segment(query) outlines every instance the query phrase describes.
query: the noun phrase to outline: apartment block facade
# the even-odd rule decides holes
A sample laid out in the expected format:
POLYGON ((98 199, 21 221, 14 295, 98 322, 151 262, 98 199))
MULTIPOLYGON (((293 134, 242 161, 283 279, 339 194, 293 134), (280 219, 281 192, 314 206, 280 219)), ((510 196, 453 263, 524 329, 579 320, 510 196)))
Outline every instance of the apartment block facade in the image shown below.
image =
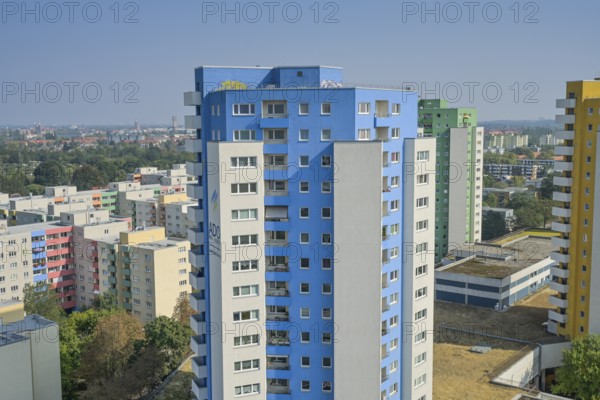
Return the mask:
POLYGON ((484 130, 477 126, 477 110, 473 108, 449 108, 445 100, 419 100, 419 123, 425 137, 435 137, 437 142, 436 188, 435 251, 435 262, 439 263, 453 249, 462 247, 466 243, 473 243, 481 241, 483 173, 483 152, 484 130))
POLYGON ((99 272, 101 281, 100 292, 107 292, 115 295, 118 305, 122 306, 143 322, 147 322, 159 316, 172 316, 177 300, 180 296, 188 296, 191 292, 189 277, 191 267, 188 258, 191 243, 186 240, 166 238, 164 227, 139 228, 131 232, 123 231, 116 235, 103 237, 97 240, 99 272))
POLYGON ((197 154, 197 161, 188 165, 188 173, 200 178, 187 194, 198 201, 197 206, 188 208, 188 218, 196 225, 189 229, 192 293, 191 302, 197 314, 191 318, 194 380, 191 388, 197 399, 233 399, 243 395, 250 399, 432 399, 432 338, 426 333, 433 328, 433 293, 436 139, 417 137, 418 95, 412 91, 346 86, 342 80, 342 69, 329 67, 279 67, 275 68, 201 67, 195 71, 196 88, 184 96, 186 105, 195 107, 195 115, 186 117, 186 127, 197 131, 197 139, 187 143, 188 150, 197 154))
POLYGON ((586 81, 566 82, 566 98, 557 100, 557 108, 565 109, 564 113, 556 117, 557 123, 564 125, 564 129, 556 133, 557 139, 564 140, 564 145, 555 147, 555 155, 564 157, 562 161, 555 162, 555 169, 564 172, 554 178, 554 184, 561 189, 554 193, 554 200, 558 204, 553 209, 553 215, 559 219, 553 223, 552 229, 560 233, 560 238, 553 238, 553 244, 558 248, 551 256, 560 265, 552 270, 553 280, 550 286, 559 293, 550 297, 550 301, 557 309, 549 311, 549 319, 548 330, 559 335, 572 338, 582 335, 600 333, 600 321, 596 317, 600 311, 600 295, 597 290, 600 286, 600 274, 597 270, 600 263, 600 208, 598 204, 598 190, 600 190, 600 176, 597 163, 600 156, 600 80, 586 81))

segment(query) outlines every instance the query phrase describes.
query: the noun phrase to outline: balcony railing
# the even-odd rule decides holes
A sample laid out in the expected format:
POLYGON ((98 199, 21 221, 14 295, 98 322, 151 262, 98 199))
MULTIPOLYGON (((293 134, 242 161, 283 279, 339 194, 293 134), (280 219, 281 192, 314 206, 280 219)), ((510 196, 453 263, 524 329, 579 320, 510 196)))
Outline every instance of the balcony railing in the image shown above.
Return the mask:
POLYGON ((289 337, 269 337, 271 338, 267 338, 267 343, 268 345, 281 346, 289 346, 290 342, 289 337))
POLYGON ((289 321, 289 313, 277 313, 267 312, 267 321, 289 321))
POLYGON ((267 369, 280 370, 288 370, 290 366, 289 367, 289 363, 275 362, 273 362, 267 361, 267 369))
POLYGON ((266 296, 281 297, 289 297, 289 290, 285 289, 267 289, 266 292, 266 296))
POLYGON ((266 271, 269 272, 289 272, 289 266, 287 265, 267 265, 266 267, 266 271))

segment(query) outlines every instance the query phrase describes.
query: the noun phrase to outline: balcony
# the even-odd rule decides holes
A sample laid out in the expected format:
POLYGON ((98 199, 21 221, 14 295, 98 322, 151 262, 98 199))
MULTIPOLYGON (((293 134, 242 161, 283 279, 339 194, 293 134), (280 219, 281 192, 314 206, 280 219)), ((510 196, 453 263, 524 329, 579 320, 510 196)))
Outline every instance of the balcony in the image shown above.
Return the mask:
POLYGON ((190 161, 186 162, 186 171, 188 175, 191 175, 197 177, 201 177, 203 174, 203 165, 202 163, 194 162, 188 162, 190 161))
POLYGON ((191 229, 188 229, 187 239, 194 245, 202 245, 204 242, 204 237, 203 230, 200 228, 195 228, 191 229))
POLYGON ((558 325, 556 321, 549 320, 548 322, 547 331, 552 334, 557 335, 558 333, 558 325))
POLYGON ((204 275, 205 274, 201 273, 190 272, 189 275, 190 284, 194 290, 204 290, 206 289, 206 285, 204 275))
POLYGON ((193 357, 192 360, 192 369, 194 373, 195 377, 200 377, 200 378, 208 376, 207 375, 207 371, 206 358, 204 357, 193 357))
POLYGON ((127 268, 123 268, 125 269, 122 269, 123 274, 128 277, 129 276, 130 276, 132 272, 131 269, 127 268))
POLYGON ((206 356, 207 352, 206 345, 206 341, 204 337, 204 335, 196 335, 198 336, 193 336, 191 339, 191 346, 190 344, 191 349, 197 357, 198 356, 206 356))
POLYGON ((552 210, 552 215, 558 217, 570 218, 572 214, 572 210, 569 208, 553 207, 552 210))
POLYGON ((574 124, 575 122, 575 115, 556 115, 556 123, 559 124, 574 124))
POLYGON ((556 131, 555 133, 556 139, 563 140, 574 140, 575 136, 574 131, 568 131, 562 130, 560 131, 556 131))
POLYGON ((556 102, 556 108, 562 109, 571 108, 575 108, 576 106, 576 99, 557 99, 556 102))
POLYGON ((289 370, 290 367, 289 362, 287 356, 271 356, 267 355, 267 369, 276 370, 289 370))
POLYGON ((108 267, 108 271, 112 273, 116 273, 116 266, 112 265, 109 265, 108 267))
POLYGON ((199 139, 187 139, 185 143, 185 150, 186 152, 195 153, 202 153, 202 141, 199 139))
POLYGON ((555 176, 553 181, 554 185, 564 187, 572 187, 573 183, 573 178, 563 177, 557 177, 555 176))
POLYGON ((195 130, 202 129, 202 117, 200 116, 193 115, 189 116, 185 116, 185 128, 188 129, 195 130))
POLYGON ((289 290, 286 288, 267 288, 266 291, 266 296, 279 297, 289 297, 289 290))
POLYGON ((283 321, 289 321, 289 312, 271 312, 267 311, 266 318, 267 321, 278 321, 276 322, 283 321))
MULTIPOLYGON (((574 154, 574 147, 572 146, 555 146, 555 155, 558 156, 573 156, 574 154)), ((555 163, 555 167, 556 169, 556 165, 555 163)))
POLYGON ((568 172, 573 171, 573 163, 571 162, 564 162, 556 161, 554 164, 554 169, 557 171, 564 171, 568 172))
POLYGON ((267 345, 278 346, 289 346, 290 342, 289 335, 287 331, 279 331, 267 330, 267 345))
POLYGON ((390 307, 390 306, 386 301, 382 301, 382 312, 386 312, 389 311, 390 307))
POLYGON ((569 270, 567 269, 563 269, 559 267, 551 267, 550 271, 552 275, 552 276, 560 278, 567 279, 569 276, 569 270))
POLYGON ((202 255, 198 249, 194 249, 196 250, 190 250, 188 253, 188 257, 190 264, 196 268, 197 269, 203 268, 204 266, 204 255, 202 255))
POLYGON ((202 103, 202 93, 198 91, 192 91, 190 92, 185 92, 184 95, 184 105, 187 106, 200 106, 202 103))
POLYGON ((188 184, 187 187, 187 194, 191 199, 195 199, 199 200, 203 199, 203 187, 197 184, 188 184))
POLYGON ((571 243, 570 244, 570 239, 568 239, 557 237, 553 237, 552 236, 551 241, 552 246, 557 247, 565 248, 569 248, 571 243))
POLYGON ((559 323, 566 323, 567 321, 567 315, 565 314, 561 314, 555 311, 551 310, 549 310, 548 314, 548 318, 559 323))
POLYGON ((202 333, 204 329, 203 325, 206 321, 204 315, 205 314, 195 314, 190 316, 190 326, 195 334, 197 335, 202 333))
POLYGON ((201 293, 192 293, 190 297, 190 306, 198 313, 207 311, 206 310, 206 303, 204 295, 201 293))
POLYGON ((289 380, 285 379, 267 379, 267 394, 290 394, 289 380))
POLYGON ((569 263, 570 259, 570 255, 569 254, 565 254, 558 252, 552 252, 550 255, 552 259, 558 262, 563 263, 569 263))
POLYGON ((188 207, 187 216, 189 221, 196 225, 201 226, 204 220, 204 210, 198 206, 193 206, 195 207, 188 207))
POLYGON ((557 232, 566 233, 570 233, 571 231, 571 224, 567 224, 558 222, 553 222, 552 225, 552 230, 557 232))
POLYGON ((564 293, 564 294, 568 293, 569 287, 569 285, 565 284, 557 283, 559 282, 552 281, 549 285, 550 289, 556 291, 560 293, 564 293))
POLYGON ((259 125, 261 129, 285 129, 289 128, 290 124, 289 119, 287 114, 264 114, 259 121, 259 125))
POLYGON ((562 299, 556 296, 553 295, 549 297, 549 301, 553 306, 565 309, 568 307, 568 300, 566 299, 562 299))
POLYGON ((554 201, 565 202, 567 203, 572 202, 572 193, 556 192, 554 192, 553 195, 553 199, 554 201))
POLYGON ((391 116, 390 114, 380 113, 382 114, 377 113, 375 117, 375 127, 378 128, 386 127, 390 127, 392 121, 391 116))
POLYGON ((284 265, 280 264, 278 265, 267 265, 266 267, 266 271, 269 272, 289 272, 289 267, 288 265, 284 265))
POLYGON ((207 399, 208 397, 208 390, 205 379, 199 379, 195 377, 192 380, 192 391, 196 399, 200 400, 207 399))
POLYGON ((108 278, 108 282, 112 284, 116 284, 117 282, 117 281, 116 277, 112 276, 109 276, 108 278))
POLYGON ((125 309, 126 310, 131 311, 132 309, 132 304, 130 303, 123 303, 123 305, 125 309))

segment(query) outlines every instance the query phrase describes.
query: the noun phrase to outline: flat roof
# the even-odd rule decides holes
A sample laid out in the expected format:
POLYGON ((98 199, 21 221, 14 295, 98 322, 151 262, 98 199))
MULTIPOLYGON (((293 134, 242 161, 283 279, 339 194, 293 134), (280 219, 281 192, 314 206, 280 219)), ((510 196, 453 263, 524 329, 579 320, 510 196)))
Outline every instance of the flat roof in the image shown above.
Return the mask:
POLYGON ((28 338, 24 333, 31 331, 36 331, 52 325, 57 325, 56 322, 46 319, 43 317, 35 314, 26 316, 23 320, 3 325, 0 328, 0 346, 9 345, 18 342, 28 340, 28 338))
POLYGON ((525 238, 505 247, 482 244, 475 244, 461 249, 465 252, 470 252, 476 255, 474 259, 463 262, 457 261, 456 265, 451 264, 445 267, 438 269, 438 271, 456 273, 489 278, 503 279, 532 265, 549 258, 553 248, 550 238, 546 239, 538 238, 525 238))

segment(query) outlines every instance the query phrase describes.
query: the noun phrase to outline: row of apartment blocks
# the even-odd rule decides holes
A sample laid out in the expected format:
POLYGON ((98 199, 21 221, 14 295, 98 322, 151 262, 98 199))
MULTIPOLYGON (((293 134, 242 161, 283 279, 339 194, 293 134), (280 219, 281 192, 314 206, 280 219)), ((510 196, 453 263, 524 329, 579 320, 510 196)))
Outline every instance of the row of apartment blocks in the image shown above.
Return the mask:
POLYGON ((68 311, 91 306, 95 297, 101 293, 108 292, 116 296, 118 303, 144 321, 163 315, 171 316, 177 297, 191 293, 188 276, 191 270, 188 258, 190 243, 185 239, 167 238, 164 227, 138 228, 131 232, 131 218, 110 217, 108 210, 63 212, 59 221, 6 228, 0 232, 0 302, 13 299, 21 299, 24 285, 41 282, 46 284, 57 293, 63 308, 68 311))

